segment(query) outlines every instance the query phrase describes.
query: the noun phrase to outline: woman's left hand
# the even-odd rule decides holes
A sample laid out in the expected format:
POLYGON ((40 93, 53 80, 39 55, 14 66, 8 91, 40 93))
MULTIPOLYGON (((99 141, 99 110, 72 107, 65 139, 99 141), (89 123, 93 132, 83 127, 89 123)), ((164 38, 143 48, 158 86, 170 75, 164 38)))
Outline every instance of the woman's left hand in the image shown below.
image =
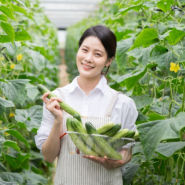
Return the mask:
MULTIPOLYGON (((131 160, 132 153, 131 149, 127 160, 126 161, 120 160, 112 160, 107 158, 107 156, 102 157, 90 156, 86 156, 88 155, 83 156, 83 157, 95 162, 102 165, 105 168, 109 170, 115 169, 116 168, 121 167, 127 163, 131 160)), ((123 159, 126 154, 127 156, 129 151, 127 150, 121 150, 123 151, 119 152, 123 157, 123 159)))

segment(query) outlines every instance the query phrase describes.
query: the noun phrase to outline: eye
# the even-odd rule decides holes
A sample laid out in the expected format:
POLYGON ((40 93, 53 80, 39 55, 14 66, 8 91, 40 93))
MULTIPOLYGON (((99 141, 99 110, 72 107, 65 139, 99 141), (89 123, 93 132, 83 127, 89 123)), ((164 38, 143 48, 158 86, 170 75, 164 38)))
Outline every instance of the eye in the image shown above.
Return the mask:
POLYGON ((94 53, 96 54, 95 55, 100 56, 102 55, 98 53, 94 53))
POLYGON ((87 52, 87 49, 83 48, 82 50, 86 52, 87 52))

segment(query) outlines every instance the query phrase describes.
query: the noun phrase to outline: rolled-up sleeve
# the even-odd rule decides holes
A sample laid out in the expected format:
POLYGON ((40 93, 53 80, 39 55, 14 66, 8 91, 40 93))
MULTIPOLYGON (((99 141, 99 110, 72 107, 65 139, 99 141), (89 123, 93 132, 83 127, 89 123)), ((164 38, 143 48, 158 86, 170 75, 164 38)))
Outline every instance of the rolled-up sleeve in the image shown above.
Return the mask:
POLYGON ((54 122, 54 117, 49 110, 46 109, 45 103, 43 103, 43 115, 41 123, 41 125, 37 131, 37 135, 35 137, 35 141, 37 148, 41 150, 43 143, 45 142, 49 135, 54 122))
MULTIPOLYGON (((38 130, 37 131, 37 135, 35 135, 35 141, 37 148, 41 150, 42 148, 43 143, 45 142, 49 135, 51 130, 54 123, 55 118, 54 117, 50 111, 48 110, 47 109, 44 102, 43 103, 43 114, 41 124, 38 130)), ((57 89, 51 92, 53 92, 53 93, 59 97, 60 97, 60 93, 57 89)))

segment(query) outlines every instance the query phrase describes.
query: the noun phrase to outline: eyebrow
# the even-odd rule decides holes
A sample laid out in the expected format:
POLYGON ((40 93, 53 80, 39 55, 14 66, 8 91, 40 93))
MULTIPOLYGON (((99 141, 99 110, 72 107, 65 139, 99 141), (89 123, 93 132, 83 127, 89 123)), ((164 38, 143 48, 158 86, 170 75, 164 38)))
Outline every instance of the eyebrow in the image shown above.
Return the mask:
MULTIPOLYGON (((98 51, 104 53, 102 50, 95 49, 95 51, 98 51)), ((89 47, 85 45, 81 45, 88 48, 89 48, 89 47)))

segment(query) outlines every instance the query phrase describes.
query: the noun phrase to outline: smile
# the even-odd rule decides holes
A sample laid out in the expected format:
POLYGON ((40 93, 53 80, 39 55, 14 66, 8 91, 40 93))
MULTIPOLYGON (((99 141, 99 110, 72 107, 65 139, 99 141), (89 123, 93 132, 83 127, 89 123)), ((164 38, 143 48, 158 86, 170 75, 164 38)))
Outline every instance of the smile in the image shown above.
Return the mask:
POLYGON ((90 69, 93 69, 95 67, 88 66, 82 63, 83 67, 90 69))

